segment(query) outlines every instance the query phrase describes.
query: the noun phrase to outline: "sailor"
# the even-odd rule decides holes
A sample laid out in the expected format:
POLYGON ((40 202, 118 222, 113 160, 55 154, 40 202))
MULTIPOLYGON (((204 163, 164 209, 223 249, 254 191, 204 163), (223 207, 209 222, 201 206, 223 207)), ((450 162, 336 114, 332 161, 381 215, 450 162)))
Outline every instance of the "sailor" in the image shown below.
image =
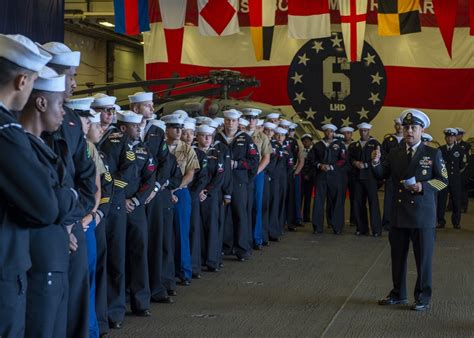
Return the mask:
POLYGON ((170 153, 175 156, 178 164, 183 176, 179 186, 172 192, 177 202, 175 206, 174 213, 175 245, 175 272, 180 281, 180 284, 186 286, 190 285, 192 276, 192 267, 190 245, 191 198, 189 191, 188 186, 192 181, 196 171, 200 169, 199 162, 196 153, 192 147, 180 140, 184 123, 184 118, 182 117, 186 112, 179 110, 172 114, 164 116, 162 119, 166 124, 166 140, 170 153))
POLYGON ((428 143, 432 142, 433 140, 433 139, 431 135, 426 133, 422 133, 421 140, 425 145, 428 143))
POLYGON ((34 228, 30 230, 30 250, 32 266, 28 273, 27 305, 25 337, 49 337, 66 335, 69 255, 69 234, 75 221, 74 213, 79 205, 77 192, 62 184, 62 175, 65 169, 61 160, 40 138, 42 131, 54 132, 60 127, 64 114, 63 105, 65 85, 65 75, 60 76, 53 70, 45 66, 40 72, 27 103, 20 116, 20 123, 29 136, 32 146, 43 166, 49 172, 54 184, 60 208, 60 215, 54 224, 40 228, 34 228))
POLYGON ((441 152, 448 174, 448 187, 440 192, 438 196, 437 212, 438 222, 437 228, 444 228, 446 223, 445 216, 446 205, 448 198, 448 192, 451 197, 452 203, 452 212, 451 219, 454 229, 460 229, 461 213, 462 176, 467 164, 467 156, 465 152, 461 147, 459 143, 456 143, 456 137, 458 133, 457 128, 446 128, 444 131, 446 144, 439 148, 441 152))
POLYGON ((462 128, 456 128, 458 132, 456 137, 456 141, 459 145, 467 157, 467 162, 466 167, 462 174, 462 181, 461 204, 461 212, 465 213, 467 212, 469 199, 468 198, 469 176, 469 171, 467 167, 469 164, 469 159, 471 155, 471 144, 463 140, 465 134, 465 130, 462 128))
MULTIPOLYGON (((354 205, 354 199, 355 195, 354 188, 354 180, 352 168, 350 164, 341 168, 341 172, 342 178, 341 183, 343 194, 340 195, 344 202, 342 203, 345 205, 346 196, 346 192, 349 192, 350 205, 349 222, 348 222, 350 226, 355 226, 354 205)), ((346 161, 349 161, 349 146, 353 141, 352 136, 355 128, 349 127, 344 127, 339 129, 339 131, 344 137, 342 144, 346 150, 345 155, 346 157, 346 161)))
MULTIPOLYGON (((403 128, 399 117, 394 120, 394 125, 395 133, 392 134, 386 137, 385 138, 382 143, 381 148, 384 155, 382 156, 387 156, 393 148, 403 145, 403 128)), ((392 180, 385 180, 384 201, 384 205, 382 223, 383 229, 388 231, 390 227, 390 216, 393 188, 391 185, 392 180)))
POLYGON ((248 188, 249 180, 256 174, 258 166, 258 151, 250 136, 246 133, 238 130, 239 117, 243 114, 235 109, 231 109, 224 112, 225 121, 224 126, 224 130, 216 135, 216 141, 220 141, 229 147, 231 156, 232 184, 231 211, 226 216, 226 228, 224 232, 224 252, 229 253, 234 252, 240 262, 248 259, 251 253, 250 240, 251 236, 249 224, 249 217, 247 209, 248 199, 248 188))
POLYGON ((303 207, 302 209, 304 222, 310 222, 311 206, 312 196, 314 184, 314 179, 313 175, 314 173, 311 167, 307 158, 313 146, 313 138, 311 134, 303 134, 301 139, 303 146, 303 154, 305 161, 303 168, 301 172, 302 178, 302 203, 303 207))
POLYGON ((94 94, 94 100, 91 105, 91 107, 95 111, 100 113, 100 120, 101 127, 103 131, 103 135, 101 139, 98 143, 98 147, 106 139, 110 133, 117 131, 115 124, 116 122, 116 107, 115 103, 116 101, 116 97, 101 93, 94 94))
POLYGON ((202 264, 207 267, 208 271, 217 272, 220 270, 219 265, 222 248, 220 247, 221 241, 219 238, 219 206, 221 203, 221 187, 224 180, 224 161, 223 154, 215 148, 211 146, 216 129, 206 124, 196 127, 197 137, 197 146, 198 150, 204 153, 207 159, 207 167, 205 171, 207 176, 203 188, 199 193, 198 197, 201 204, 200 212, 201 216, 202 242, 200 247, 202 252, 202 264))
POLYGON ((126 266, 127 213, 132 207, 132 203, 127 198, 126 187, 136 178, 137 168, 137 161, 134 149, 134 133, 138 133, 142 117, 130 111, 117 112, 117 126, 120 131, 110 134, 107 140, 103 142, 101 149, 107 156, 109 163, 109 170, 114 182, 114 191, 109 213, 106 223, 107 255, 107 271, 108 319, 110 328, 115 329, 122 328, 126 310, 125 294, 126 286, 125 270, 126 266))
POLYGON ((432 292, 432 259, 435 236, 436 214, 436 194, 447 186, 448 175, 440 151, 425 145, 421 142, 421 135, 424 129, 429 127, 430 121, 427 115, 417 109, 410 109, 403 112, 400 117, 404 129, 405 147, 398 147, 391 151, 387 157, 381 161, 381 151, 378 145, 372 154, 372 169, 376 177, 391 179, 394 187, 391 224, 389 239, 391 250, 393 288, 387 296, 379 301, 379 305, 407 304, 407 259, 410 241, 412 241, 418 276, 414 292, 415 300, 411 309, 417 311, 423 311, 429 308, 432 292))
POLYGON ((263 241, 262 226, 262 214, 263 194, 265 179, 265 175, 264 171, 270 160, 271 148, 269 138, 262 132, 257 130, 258 117, 262 112, 260 109, 250 108, 243 109, 244 117, 248 120, 249 124, 247 133, 251 136, 253 141, 257 148, 260 157, 256 175, 252 183, 251 181, 248 188, 249 190, 249 225, 254 226, 251 230, 251 244, 255 250, 261 250, 263 241))
POLYGON ((239 118, 239 130, 245 132, 246 132, 249 125, 249 121, 248 121, 243 118, 239 118))
MULTIPOLYGON (((53 134, 42 135, 46 142, 52 147, 56 154, 62 156, 67 167, 66 174, 69 184, 75 188, 80 194, 80 200, 84 209, 82 218, 88 215, 95 207, 96 179, 95 166, 87 150, 87 146, 79 115, 65 105, 65 114, 63 123, 60 129, 53 134), (65 141, 68 151, 64 153, 62 145, 65 141)), ((67 337, 89 337, 89 325, 88 321, 89 313, 89 276, 87 262, 86 238, 82 227, 80 223, 72 229, 78 241, 78 249, 70 254, 68 320, 67 337)), ((66 76, 65 102, 69 100, 77 86, 75 79, 77 68, 80 64, 80 52, 71 50, 68 46, 58 42, 49 42, 40 46, 53 56, 48 65, 58 73, 66 76)))
POLYGON ((357 126, 360 134, 360 140, 351 144, 349 148, 349 160, 352 167, 354 179, 354 191, 355 195, 354 206, 354 214, 357 228, 356 235, 369 235, 369 223, 367 215, 367 209, 366 204, 368 199, 370 216, 370 223, 372 230, 372 235, 378 238, 381 234, 381 220, 378 196, 377 182, 370 168, 370 160, 372 151, 376 149, 381 144, 370 135, 371 124, 364 122, 357 126))
POLYGON ((270 113, 265 116, 267 122, 270 122, 276 124, 278 126, 280 122, 280 113, 270 113))
MULTIPOLYGON (((263 131, 270 141, 271 153, 269 162, 265 169, 265 179, 262 209, 262 246, 269 246, 270 225, 278 217, 278 213, 274 211, 279 210, 278 205, 279 200, 275 194, 279 192, 279 182, 276 178, 276 174, 275 170, 278 159, 278 150, 279 146, 277 141, 273 138, 275 129, 278 128, 276 124, 269 122, 265 122, 263 125, 263 131), (270 210, 274 210, 273 214, 270 214, 270 210)), ((273 227, 272 233, 274 239, 278 239, 280 237, 280 233, 273 227)))
POLYGON ((331 219, 327 219, 328 224, 332 225, 334 234, 341 234, 343 223, 343 207, 342 200, 339 195, 341 193, 340 184, 340 175, 339 170, 346 164, 345 155, 345 149, 341 146, 340 142, 334 140, 334 134, 337 128, 334 124, 326 124, 322 126, 325 137, 314 145, 308 156, 308 160, 315 172, 315 186, 316 194, 313 209, 312 221, 315 234, 323 232, 324 206, 327 199, 331 209, 329 213, 331 219))

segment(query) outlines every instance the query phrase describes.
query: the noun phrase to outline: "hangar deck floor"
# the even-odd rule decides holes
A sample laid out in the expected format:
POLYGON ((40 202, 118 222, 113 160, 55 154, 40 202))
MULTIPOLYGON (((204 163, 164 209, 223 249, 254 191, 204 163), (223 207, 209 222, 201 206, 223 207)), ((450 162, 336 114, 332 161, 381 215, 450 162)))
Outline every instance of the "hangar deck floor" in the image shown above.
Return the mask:
MULTIPOLYGON (((315 236, 311 232, 311 225, 307 224, 296 233, 287 233, 281 243, 273 243, 262 251, 255 251, 251 259, 243 264, 230 258, 226 260, 224 269, 218 273, 203 272, 203 279, 193 281, 190 287, 179 287, 175 304, 151 304, 152 318, 126 317, 123 329, 111 332, 111 337, 291 337, 474 337, 474 211, 462 215, 462 230, 448 228, 438 231, 435 247, 433 283, 434 291, 431 307, 426 313, 418 313, 410 310, 408 305, 385 307, 377 306, 377 299, 385 296, 391 288, 390 251, 387 232, 380 238, 354 236, 355 228, 345 226, 343 236, 336 236, 326 228, 324 234, 315 236)), ((416 275, 413 253, 409 254, 408 288, 413 291, 416 275)), ((413 295, 409 294, 409 302, 413 301, 413 295)))

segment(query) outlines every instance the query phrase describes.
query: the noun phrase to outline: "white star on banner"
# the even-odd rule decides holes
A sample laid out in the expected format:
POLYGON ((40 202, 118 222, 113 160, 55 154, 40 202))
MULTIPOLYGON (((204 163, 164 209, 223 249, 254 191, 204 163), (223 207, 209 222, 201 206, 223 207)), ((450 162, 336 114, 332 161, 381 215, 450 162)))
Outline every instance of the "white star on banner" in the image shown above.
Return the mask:
POLYGON ((302 83, 303 83, 301 79, 303 76, 304 75, 299 75, 296 71, 293 77, 290 78, 294 81, 294 84, 299 83, 297 82, 302 83))
POLYGON ((368 119, 368 115, 369 111, 365 110, 363 106, 360 111, 359 111, 356 113, 360 115, 360 119, 364 118, 368 119))
POLYGON ((372 93, 371 91, 371 95, 369 99, 367 100, 372 101, 373 105, 375 105, 377 101, 381 101, 379 97, 379 93, 372 93))
POLYGON ((372 78, 372 83, 377 83, 379 85, 381 84, 380 81, 383 80, 383 77, 380 76, 378 71, 375 75, 370 75, 372 78))
POLYGON ((314 41, 313 44, 312 50, 313 49, 317 52, 315 53, 319 53, 320 50, 324 50, 324 47, 322 45, 323 43, 322 42, 314 41))
POLYGON ((296 98, 295 96, 294 101, 297 101, 300 105, 301 103, 301 101, 306 100, 303 96, 304 92, 300 92, 302 93, 297 94, 299 93, 294 93, 296 94, 296 98))
POLYGON ((368 51, 367 53, 367 56, 364 58, 362 58, 366 61, 366 65, 369 66, 370 66, 371 63, 374 63, 375 65, 375 55, 371 55, 368 51))
POLYGON ((307 61, 311 60, 310 59, 306 57, 306 53, 304 53, 303 56, 298 56, 299 60, 298 64, 299 63, 300 64, 304 64, 305 66, 307 65, 307 61))
POLYGON ((342 123, 342 127, 348 127, 353 123, 351 122, 349 117, 345 118, 347 119, 341 119, 342 123))
POLYGON ((332 47, 341 47, 341 43, 343 40, 338 37, 340 36, 336 35, 332 40, 331 38, 332 43, 332 47))
POLYGON ((332 122, 332 118, 325 116, 324 117, 324 118, 322 122, 321 121, 322 125, 328 124, 331 124, 332 122))
POLYGON ((311 107, 308 109, 310 110, 304 111, 308 119, 314 119, 314 117, 316 113, 316 111, 313 111, 311 107))

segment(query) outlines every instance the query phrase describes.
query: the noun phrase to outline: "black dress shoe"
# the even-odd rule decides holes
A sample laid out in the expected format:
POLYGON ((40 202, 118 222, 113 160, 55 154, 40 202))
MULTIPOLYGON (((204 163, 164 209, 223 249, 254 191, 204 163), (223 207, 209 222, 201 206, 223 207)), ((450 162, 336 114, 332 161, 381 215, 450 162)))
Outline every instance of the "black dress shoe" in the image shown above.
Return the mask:
POLYGON ((151 315, 151 314, 150 310, 146 309, 147 310, 139 310, 133 311, 133 314, 140 317, 150 317, 151 315))
POLYGON ((192 276, 193 279, 201 279, 201 274, 199 273, 193 273, 192 276))
POLYGON ((294 227, 288 227, 288 231, 291 232, 297 232, 297 229, 294 227))
POLYGON ((263 246, 258 244, 254 244, 253 247, 253 249, 259 251, 263 249, 263 246))
POLYGON ((408 303, 407 299, 400 299, 389 296, 379 300, 378 303, 380 305, 391 305, 406 304, 408 303))
POLYGON ((115 321, 109 321, 109 328, 114 329, 121 329, 123 325, 123 322, 122 321, 118 321, 114 322, 115 321))
POLYGON ((411 310, 416 311, 425 311, 429 308, 429 304, 425 304, 421 302, 415 302, 410 308, 411 310))
POLYGON ((269 240, 272 241, 276 242, 280 242, 282 240, 278 237, 269 237, 269 240))
POLYGON ((177 296, 177 294, 176 290, 167 290, 168 297, 169 296, 177 296))
POLYGON ((374 232, 373 237, 381 237, 381 233, 375 233, 374 232))
POLYGON ((103 333, 98 336, 101 338, 109 338, 109 334, 107 333, 103 333))
POLYGON ((442 229, 446 227, 445 226, 444 224, 437 224, 436 228, 438 229, 442 229))
POLYGON ((219 272, 220 270, 219 268, 211 267, 207 267, 208 271, 211 272, 219 272))
POLYGON ((321 231, 314 230, 313 233, 313 234, 317 235, 318 234, 322 234, 323 233, 322 229, 321 231))
POLYGON ((190 286, 191 283, 190 280, 185 279, 181 279, 177 284, 184 286, 190 286))
POLYGON ((454 225, 453 228, 456 229, 461 229, 461 226, 459 225, 454 225))
POLYGON ((335 235, 341 235, 342 233, 342 231, 338 230, 337 231, 335 230, 333 231, 335 235))
POLYGON ((173 304, 174 302, 174 301, 171 297, 167 296, 157 299, 153 298, 151 298, 152 303, 153 302, 165 304, 173 304))

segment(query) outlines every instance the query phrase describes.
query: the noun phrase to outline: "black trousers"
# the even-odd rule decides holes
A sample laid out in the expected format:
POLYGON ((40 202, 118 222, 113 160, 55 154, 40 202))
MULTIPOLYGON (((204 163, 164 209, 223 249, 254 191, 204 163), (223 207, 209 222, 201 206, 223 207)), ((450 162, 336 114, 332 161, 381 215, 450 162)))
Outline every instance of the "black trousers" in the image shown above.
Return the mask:
POLYGON ((218 235, 219 241, 218 247, 220 251, 219 260, 219 264, 222 265, 223 261, 223 255, 226 250, 225 245, 224 247, 224 242, 226 227, 226 216, 229 211, 230 213, 230 205, 225 205, 223 201, 223 194, 221 190, 218 195, 219 203, 218 201, 219 209, 219 231, 218 235))
POLYGON ((27 276, 25 271, 17 274, 13 274, 9 276, 0 276, 0 337, 23 337, 25 332, 26 297, 27 289, 27 276))
POLYGON ((111 204, 109 213, 106 224, 107 248, 107 291, 108 317, 109 321, 116 322, 123 321, 126 311, 126 297, 125 293, 126 287, 125 277, 126 255, 126 240, 127 216, 124 205, 111 204))
POLYGON ((302 185, 303 217, 303 221, 305 222, 309 222, 311 218, 311 211, 312 193, 314 185, 313 179, 308 177, 308 179, 306 179, 303 175, 302 181, 302 185))
POLYGON ((281 203, 284 202, 284 196, 282 196, 282 191, 286 190, 286 186, 281 187, 283 185, 281 181, 277 179, 272 178, 269 184, 270 188, 269 213, 269 227, 268 227, 270 239, 277 239, 283 234, 282 215, 281 209, 285 209, 281 203))
POLYGON ((106 228, 106 219, 103 219, 95 229, 97 251, 96 274, 95 278, 96 282, 96 297, 95 301, 96 315, 100 334, 109 332, 107 300, 107 251, 106 228))
POLYGON ((201 209, 201 203, 199 200, 199 196, 194 196, 194 194, 191 194, 192 201, 191 208, 190 234, 190 247, 191 255, 192 273, 197 274, 201 272, 201 209))
POLYGON ((295 181, 294 176, 292 171, 290 175, 286 179, 286 197, 285 204, 286 202, 285 214, 285 218, 283 224, 287 224, 288 228, 295 229, 296 227, 296 212, 295 207, 296 203, 295 198, 295 181))
POLYGON ((28 280, 27 304, 25 337, 42 337, 46 338, 53 337, 65 337, 67 329, 67 314, 69 290, 68 272, 38 272, 28 271, 28 280))
POLYGON ((171 190, 165 189, 163 197, 163 261, 162 282, 166 289, 167 290, 176 290, 175 251, 175 241, 174 218, 174 206, 171 200, 171 190))
POLYGON ((86 238, 81 224, 76 224, 72 231, 77 239, 78 250, 70 253, 69 268, 69 295, 68 302, 67 325, 67 337, 76 338, 89 337, 89 277, 86 238))
POLYGON ((391 247, 392 273, 393 288, 390 293, 391 296, 398 299, 407 299, 407 286, 406 282, 407 270, 407 258, 409 249, 410 239, 413 244, 413 248, 417 270, 417 278, 414 293, 414 299, 425 304, 429 304, 432 293, 432 260, 435 235, 435 228, 423 228, 419 229, 399 228, 391 227, 389 235, 389 240, 391 247))
POLYGON ((250 244, 251 232, 248 224, 249 218, 247 205, 248 207, 248 183, 242 182, 238 182, 235 178, 233 182, 232 199, 229 212, 226 215, 226 226, 224 234, 224 250, 226 254, 234 254, 239 258, 247 258, 250 254, 250 244), (228 248, 232 248, 230 252, 228 248))
POLYGON ((453 226, 460 226, 461 214, 462 190, 462 177, 449 177, 449 182, 448 187, 438 192, 437 216, 438 224, 445 225, 446 223, 445 217, 446 205, 448 198, 448 192, 450 196, 452 201, 452 212, 451 219, 453 226))
POLYGON ((219 268, 222 247, 219 246, 221 242, 219 236, 219 219, 220 215, 219 196, 217 192, 208 195, 206 199, 202 202, 200 210, 201 214, 202 225, 201 248, 202 261, 208 268, 219 268))
POLYGON ((393 188, 393 183, 391 179, 387 179, 385 183, 384 197, 383 216, 382 221, 382 225, 385 230, 389 230, 390 228, 391 210, 392 206, 393 188))
POLYGON ((351 225, 356 225, 355 211, 354 213, 355 208, 354 204, 355 198, 355 180, 352 175, 348 174, 347 177, 347 187, 349 191, 350 205, 350 210, 349 221, 351 225))
POLYGON ((379 203, 377 189, 377 181, 373 179, 369 179, 367 180, 355 180, 354 183, 355 198, 354 203, 354 214, 356 221, 357 230, 362 234, 369 234, 369 228, 366 204, 368 200, 370 215, 370 222, 372 230, 372 234, 381 233, 381 220, 379 203))
POLYGON ((462 180, 461 191, 461 210, 467 210, 468 208, 469 197, 468 194, 469 176, 470 174, 469 167, 464 170, 464 171, 461 175, 462 180))
POLYGON ((333 175, 324 179, 316 179, 315 185, 316 189, 315 201, 314 202, 312 220, 314 230, 318 232, 323 232, 324 223, 325 203, 327 200, 328 204, 329 212, 326 213, 328 217, 327 221, 333 228, 333 232, 341 232, 343 225, 343 205, 340 196, 340 183, 338 180, 338 175, 333 175))
POLYGON ((167 290, 163 283, 163 250, 164 234, 163 205, 164 199, 163 201, 164 191, 159 191, 151 202, 147 206, 146 212, 147 214, 149 232, 148 235, 148 254, 149 276, 149 281, 151 297, 157 300, 167 296, 167 290))
MULTIPOLYGON (((255 188, 254 179, 253 179, 251 180, 250 180, 247 186, 247 211, 248 219, 247 223, 249 228, 249 248, 253 247, 254 240, 253 231, 255 225, 254 224, 253 210, 255 195, 255 188)), ((250 249, 249 253, 253 252, 250 249)))
POLYGON ((149 282, 148 259, 148 224, 145 210, 145 206, 142 205, 135 208, 133 212, 127 214, 127 228, 126 247, 127 269, 128 267, 127 275, 129 283, 128 287, 130 291, 130 305, 132 311, 139 311, 149 309, 151 296, 149 282))
POLYGON ((263 193, 262 212, 262 234, 263 242, 265 243, 269 241, 270 216, 270 201, 271 179, 268 174, 265 174, 264 179, 264 189, 263 193))

